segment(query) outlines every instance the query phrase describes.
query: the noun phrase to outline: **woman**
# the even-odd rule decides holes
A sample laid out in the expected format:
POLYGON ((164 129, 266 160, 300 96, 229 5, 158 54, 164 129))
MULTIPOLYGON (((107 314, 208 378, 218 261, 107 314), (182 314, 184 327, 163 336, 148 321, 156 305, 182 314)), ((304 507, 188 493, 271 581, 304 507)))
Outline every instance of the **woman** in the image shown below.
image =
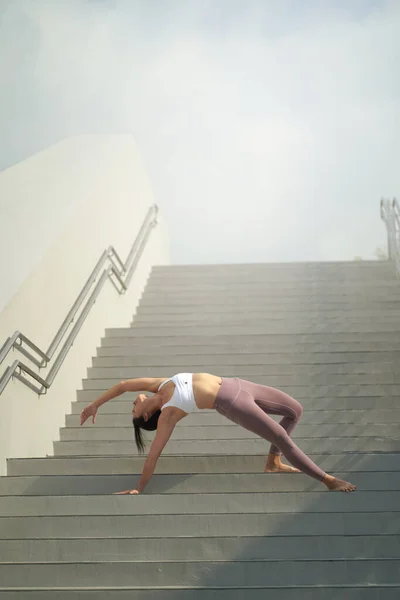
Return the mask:
POLYGON ((157 430, 144 466, 141 478, 136 489, 117 492, 121 494, 138 494, 142 492, 153 474, 158 459, 178 422, 190 413, 205 409, 214 409, 227 418, 272 443, 265 467, 265 472, 304 473, 322 482, 330 490, 349 492, 357 489, 354 485, 325 473, 308 457, 299 449, 290 436, 301 416, 303 408, 298 402, 280 390, 236 378, 224 378, 204 373, 180 373, 171 378, 140 378, 124 381, 116 385, 102 395, 84 409, 81 414, 81 426, 90 416, 94 424, 97 411, 101 405, 125 392, 147 391, 153 394, 150 398, 144 394, 139 394, 133 404, 133 422, 136 444, 139 452, 144 452, 144 444, 141 430, 157 430), (279 424, 271 419, 270 414, 283 416, 279 424), (294 467, 280 462, 282 453, 294 467))

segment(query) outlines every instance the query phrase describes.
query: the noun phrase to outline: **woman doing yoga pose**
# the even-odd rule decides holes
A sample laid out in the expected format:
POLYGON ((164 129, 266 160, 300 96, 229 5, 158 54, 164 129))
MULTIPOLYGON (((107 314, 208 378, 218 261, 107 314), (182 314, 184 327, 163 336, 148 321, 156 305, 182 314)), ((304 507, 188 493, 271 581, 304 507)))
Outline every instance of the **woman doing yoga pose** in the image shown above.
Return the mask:
POLYGON ((81 426, 90 416, 94 424, 98 408, 106 402, 126 392, 148 391, 154 395, 148 397, 144 394, 139 394, 133 404, 133 423, 136 443, 139 453, 144 451, 142 430, 157 430, 136 489, 119 492, 121 494, 138 494, 142 492, 152 475, 159 457, 178 422, 190 413, 205 409, 214 409, 228 419, 261 437, 272 444, 266 461, 265 472, 303 473, 323 483, 330 490, 350 492, 356 489, 354 485, 325 473, 294 443, 290 436, 299 420, 303 410, 301 404, 280 390, 236 378, 225 378, 205 373, 180 373, 171 378, 140 378, 124 381, 112 387, 84 409, 81 414, 81 426), (280 462, 282 453, 293 467, 280 462), (278 424, 270 415, 278 415, 283 417, 278 424))

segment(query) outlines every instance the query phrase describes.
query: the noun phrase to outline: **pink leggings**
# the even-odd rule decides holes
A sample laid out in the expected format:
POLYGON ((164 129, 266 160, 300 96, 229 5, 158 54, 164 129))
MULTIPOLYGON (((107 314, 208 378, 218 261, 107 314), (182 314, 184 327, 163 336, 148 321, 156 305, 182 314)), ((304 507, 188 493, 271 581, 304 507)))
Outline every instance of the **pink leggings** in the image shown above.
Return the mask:
POLYGON ((265 439, 271 443, 270 453, 278 455, 283 454, 292 465, 311 477, 321 481, 326 475, 308 456, 304 454, 292 440, 290 435, 301 417, 303 410, 300 403, 280 390, 257 384, 237 378, 223 378, 222 383, 215 402, 215 409, 221 414, 230 420, 265 439), (282 420, 278 423, 271 419, 270 414, 283 416, 282 420))

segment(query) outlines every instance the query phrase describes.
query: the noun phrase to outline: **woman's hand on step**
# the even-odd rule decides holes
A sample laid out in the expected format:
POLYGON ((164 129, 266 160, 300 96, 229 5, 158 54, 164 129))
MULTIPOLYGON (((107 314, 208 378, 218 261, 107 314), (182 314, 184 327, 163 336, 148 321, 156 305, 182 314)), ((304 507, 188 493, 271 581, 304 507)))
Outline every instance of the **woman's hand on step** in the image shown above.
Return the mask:
POLYGON ((127 490, 119 492, 115 492, 114 495, 138 495, 140 492, 138 490, 134 489, 132 490, 127 490))
POLYGON ((92 422, 94 425, 98 408, 97 407, 97 406, 92 403, 83 409, 80 416, 80 424, 83 425, 88 418, 92 417, 92 422))

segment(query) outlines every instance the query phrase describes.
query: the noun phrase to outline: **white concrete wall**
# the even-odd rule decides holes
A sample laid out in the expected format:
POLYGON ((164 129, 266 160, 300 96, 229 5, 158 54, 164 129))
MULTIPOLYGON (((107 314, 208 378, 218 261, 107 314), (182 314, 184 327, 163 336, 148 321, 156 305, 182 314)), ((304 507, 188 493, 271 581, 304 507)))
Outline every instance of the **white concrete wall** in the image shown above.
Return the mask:
MULTIPOLYGON (((124 260, 153 201, 151 188, 132 139, 128 136, 85 136, 69 139, 0 174, 0 189, 2 194, 1 215, 8 201, 10 209, 7 213, 8 231, 2 226, 2 246, 15 271, 12 277, 4 277, 8 287, 2 286, 3 297, 14 293, 0 314, 0 344, 17 329, 21 331, 45 351, 103 250, 111 243, 124 260)), ((52 454, 52 445, 75 397, 106 327, 129 326, 152 265, 169 263, 169 246, 167 233, 161 215, 157 226, 153 231, 127 293, 122 296, 107 282, 47 395, 39 397, 18 381, 11 382, 0 397, 0 474, 5 474, 5 457, 31 457, 52 454)), ((0 374, 17 356, 27 363, 25 358, 14 350, 0 368, 0 374)))

